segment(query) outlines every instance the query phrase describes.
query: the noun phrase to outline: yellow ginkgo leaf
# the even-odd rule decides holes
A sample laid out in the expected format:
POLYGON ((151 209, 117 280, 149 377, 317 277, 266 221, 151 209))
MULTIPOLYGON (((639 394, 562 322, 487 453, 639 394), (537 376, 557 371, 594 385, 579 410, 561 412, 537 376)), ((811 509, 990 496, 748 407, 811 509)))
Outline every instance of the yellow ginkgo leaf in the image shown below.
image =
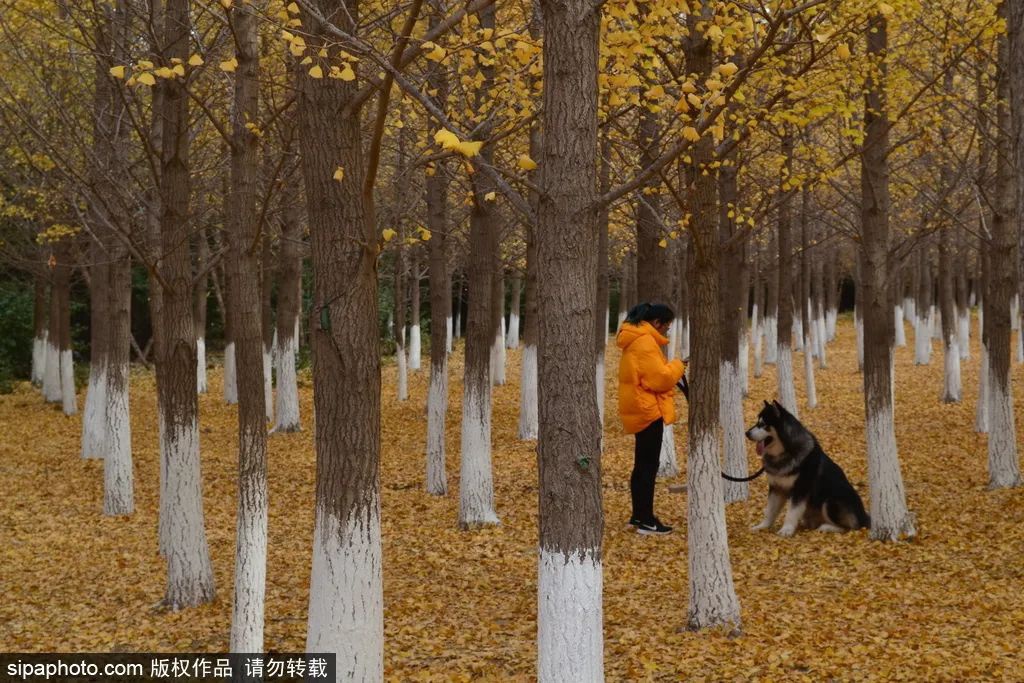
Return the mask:
POLYGON ((201 66, 204 62, 203 58, 198 54, 194 54, 189 57, 188 64, 192 66, 201 66))
POLYGON ((842 59, 847 59, 851 56, 851 52, 849 46, 845 43, 840 43, 836 50, 838 56, 842 59))
POLYGON ((121 65, 110 68, 109 73, 115 78, 122 79, 126 78, 125 77, 126 66, 121 65))
POLYGON ((219 67, 222 71, 233 73, 236 69, 238 65, 237 59, 233 57, 229 60, 224 61, 220 62, 219 67))
POLYGON ((394 229, 387 228, 382 231, 382 236, 385 242, 389 241, 395 237, 397 233, 394 229))
POLYGON ((185 70, 183 65, 179 63, 175 65, 172 69, 173 73, 179 76, 185 76, 185 70))
POLYGON ((444 149, 449 151, 455 149, 460 143, 459 138, 449 130, 442 128, 434 134, 434 141, 444 149))
POLYGON ((422 227, 419 229, 421 241, 429 241, 432 235, 431 231, 425 228, 422 227))
POLYGON ((882 15, 887 16, 891 15, 894 11, 894 9, 890 4, 883 2, 878 3, 878 10, 882 15))
POLYGON ((314 64, 308 71, 309 76, 315 79, 319 79, 323 78, 323 71, 319 64, 314 64))
POLYGON ((732 62, 726 62, 718 66, 718 72, 724 76, 729 77, 733 76, 738 70, 738 66, 732 62))
POLYGON ((155 70, 154 73, 157 76, 161 78, 174 78, 175 74, 170 68, 166 67, 162 67, 155 70))
POLYGON ((355 79, 356 75, 351 65, 346 63, 344 67, 340 73, 339 78, 344 81, 351 81, 355 79))
POLYGON ((659 241, 658 246, 661 248, 666 248, 667 246, 667 240, 663 238, 659 241))
POLYGON ((701 137, 699 132, 694 127, 690 126, 685 126, 682 131, 682 136, 687 140, 694 142, 698 141, 701 137))
POLYGON ((467 158, 471 158, 478 155, 483 145, 483 141, 465 141, 460 143, 455 147, 455 151, 467 158))
POLYGON ((142 84, 151 86, 155 85, 155 79, 152 73, 147 72, 140 74, 137 78, 138 82, 142 83, 142 84))
POLYGON ((518 159, 518 165, 520 169, 524 170, 529 171, 533 170, 537 168, 537 163, 527 154, 521 154, 518 159))
POLYGON ((495 191, 491 191, 491 192, 486 193, 484 197, 485 201, 491 201, 491 202, 495 201, 496 197, 496 193, 495 191))
POLYGON ((294 57, 298 57, 302 56, 306 49, 306 44, 304 40, 301 36, 296 36, 290 41, 289 50, 294 57))
POLYGON ((288 12, 293 14, 297 14, 301 11, 299 7, 295 2, 291 2, 287 7, 288 12))
POLYGON ((341 182, 344 177, 344 171, 342 167, 338 167, 335 171, 332 178, 336 181, 341 182))

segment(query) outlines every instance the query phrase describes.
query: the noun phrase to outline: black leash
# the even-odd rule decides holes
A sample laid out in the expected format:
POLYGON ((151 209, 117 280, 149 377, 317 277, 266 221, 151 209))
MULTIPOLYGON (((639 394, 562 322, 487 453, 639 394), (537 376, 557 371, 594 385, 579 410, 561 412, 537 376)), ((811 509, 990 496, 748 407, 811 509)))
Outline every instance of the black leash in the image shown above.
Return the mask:
MULTIPOLYGON (((723 472, 720 473, 723 479, 734 482, 749 482, 761 476, 764 472, 764 467, 762 466, 757 472, 752 475, 745 477, 734 477, 723 472)), ((689 387, 685 375, 676 384, 688 402, 689 400, 689 387)))

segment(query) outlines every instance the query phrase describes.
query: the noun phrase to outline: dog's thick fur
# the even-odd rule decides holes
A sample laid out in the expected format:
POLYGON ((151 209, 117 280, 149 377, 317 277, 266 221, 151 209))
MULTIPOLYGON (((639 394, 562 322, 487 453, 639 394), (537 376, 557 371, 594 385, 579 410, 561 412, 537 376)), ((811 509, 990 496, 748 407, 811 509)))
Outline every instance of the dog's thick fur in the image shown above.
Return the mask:
POLYGON ((792 536, 798 528, 817 529, 824 531, 846 531, 870 526, 870 519, 859 496, 840 467, 826 455, 813 434, 777 402, 766 402, 758 417, 758 422, 746 432, 746 437, 756 443, 769 483, 769 494, 763 521, 751 528, 758 530, 770 528, 788 499, 789 507, 779 534, 783 536, 792 536))

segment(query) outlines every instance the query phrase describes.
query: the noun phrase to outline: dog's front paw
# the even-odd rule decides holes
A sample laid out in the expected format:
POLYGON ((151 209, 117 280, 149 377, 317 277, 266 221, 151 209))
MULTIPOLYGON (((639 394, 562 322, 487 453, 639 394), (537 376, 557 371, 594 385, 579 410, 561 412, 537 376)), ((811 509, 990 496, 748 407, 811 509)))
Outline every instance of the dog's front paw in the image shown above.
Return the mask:
POLYGON ((759 531, 767 529, 771 526, 767 521, 762 521, 750 527, 751 531, 759 531))
POLYGON ((779 530, 778 535, 785 537, 792 537, 795 533, 796 529, 793 527, 784 526, 779 530))

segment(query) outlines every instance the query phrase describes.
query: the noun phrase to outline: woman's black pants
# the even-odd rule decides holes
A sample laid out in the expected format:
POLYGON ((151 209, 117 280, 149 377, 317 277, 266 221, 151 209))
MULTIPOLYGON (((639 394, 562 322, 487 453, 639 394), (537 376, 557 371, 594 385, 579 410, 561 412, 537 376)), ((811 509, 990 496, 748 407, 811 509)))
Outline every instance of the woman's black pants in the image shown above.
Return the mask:
POLYGON ((652 522, 655 518, 653 508, 653 503, 656 478, 660 460, 664 428, 664 421, 659 418, 635 435, 634 465, 630 481, 632 504, 632 517, 642 523, 652 522))

